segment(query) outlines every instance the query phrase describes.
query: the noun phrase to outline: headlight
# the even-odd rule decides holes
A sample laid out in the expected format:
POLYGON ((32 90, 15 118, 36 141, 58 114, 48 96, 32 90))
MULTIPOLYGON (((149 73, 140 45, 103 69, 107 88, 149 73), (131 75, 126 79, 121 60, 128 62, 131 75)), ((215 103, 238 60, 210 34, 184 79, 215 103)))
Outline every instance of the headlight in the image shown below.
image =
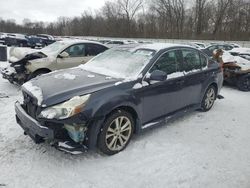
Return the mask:
POLYGON ((73 116, 81 112, 82 108, 84 107, 90 96, 90 94, 86 95, 73 97, 73 98, 65 102, 48 108, 42 111, 39 117, 49 119, 65 119, 73 116))

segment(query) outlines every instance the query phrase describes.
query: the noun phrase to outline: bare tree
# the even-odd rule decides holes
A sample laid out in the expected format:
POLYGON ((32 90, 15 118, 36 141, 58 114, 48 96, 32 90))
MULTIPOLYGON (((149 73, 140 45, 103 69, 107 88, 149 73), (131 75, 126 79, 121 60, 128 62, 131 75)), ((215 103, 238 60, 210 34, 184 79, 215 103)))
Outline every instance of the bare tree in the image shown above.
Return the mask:
POLYGON ((133 20, 138 12, 142 8, 143 2, 143 0, 118 0, 118 7, 120 8, 122 16, 124 16, 126 21, 127 31, 127 32, 130 37, 131 29, 131 25, 133 20))
POLYGON ((61 17, 55 22, 48 23, 40 22, 34 22, 25 18, 22 24, 15 23, 15 20, 6 20, 0 19, 0 32, 9 32, 30 34, 45 33, 56 35, 85 35, 98 36, 121 37, 139 37, 162 38, 175 38, 198 39, 210 39, 233 40, 250 40, 250 0, 192 0, 185 4, 186 0, 151 0, 143 2, 143 0, 112 0, 111 2, 107 1, 103 7, 98 12, 84 11, 80 17, 66 18, 68 17, 61 17))
POLYGON ((203 24, 205 20, 205 14, 204 14, 208 0, 196 0, 195 3, 195 13, 196 29, 196 35, 198 36, 202 33, 203 29, 203 24))
POLYGON ((217 0, 216 4, 214 5, 216 5, 214 10, 215 10, 214 27, 213 34, 215 38, 217 34, 220 30, 221 30, 223 22, 224 16, 225 18, 225 13, 226 13, 229 6, 232 1, 233 0, 217 0))

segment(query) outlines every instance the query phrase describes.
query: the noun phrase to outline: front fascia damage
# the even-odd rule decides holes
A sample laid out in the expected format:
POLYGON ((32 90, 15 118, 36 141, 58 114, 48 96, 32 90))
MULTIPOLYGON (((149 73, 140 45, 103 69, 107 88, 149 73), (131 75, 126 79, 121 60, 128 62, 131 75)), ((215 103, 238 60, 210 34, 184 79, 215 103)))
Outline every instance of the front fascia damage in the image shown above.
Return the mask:
POLYGON ((29 62, 30 61, 43 58, 46 58, 47 56, 41 52, 36 52, 27 55, 23 58, 15 62, 9 62, 10 64, 9 66, 1 71, 3 78, 9 80, 10 83, 15 83, 21 85, 25 82, 26 82, 30 73, 27 69, 26 67, 29 62))
POLYGON ((224 63, 223 67, 224 73, 224 81, 229 84, 237 86, 238 88, 239 89, 243 91, 249 91, 250 89, 250 68, 241 66, 235 62, 230 62, 228 63, 224 63))
POLYGON ((27 101, 24 104, 16 103, 15 107, 16 111, 16 117, 17 121, 21 126, 24 130, 25 134, 27 134, 38 144, 43 142, 47 142, 54 146, 58 149, 67 152, 75 154, 81 153, 87 150, 86 144, 88 127, 91 121, 87 119, 83 113, 78 114, 72 117, 67 119, 61 120, 51 119, 53 120, 39 118, 39 114, 44 108, 40 107, 36 107, 35 114, 30 111, 32 104, 28 103, 30 104, 25 104, 27 101), (32 123, 29 123, 30 119, 36 123, 32 128, 32 123), (39 130, 36 129, 39 128, 39 130))

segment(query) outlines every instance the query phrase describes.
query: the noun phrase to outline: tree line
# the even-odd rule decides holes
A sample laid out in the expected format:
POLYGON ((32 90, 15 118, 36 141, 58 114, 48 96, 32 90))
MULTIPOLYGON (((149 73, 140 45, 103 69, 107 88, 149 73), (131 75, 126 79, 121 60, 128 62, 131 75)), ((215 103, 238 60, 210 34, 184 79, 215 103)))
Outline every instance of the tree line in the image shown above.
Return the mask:
POLYGON ((40 33, 45 33, 60 36, 91 36, 114 37, 151 38, 186 39, 204 39, 227 40, 250 40, 250 0, 146 0, 117 0, 115 1, 106 1, 104 6, 100 9, 94 12, 90 11, 83 11, 81 16, 72 18, 64 17, 59 17, 57 21, 49 23, 41 22, 33 22, 28 19, 24 19, 22 24, 18 24, 13 20, 6 20, 0 19, 0 31, 4 32, 33 34, 40 33))

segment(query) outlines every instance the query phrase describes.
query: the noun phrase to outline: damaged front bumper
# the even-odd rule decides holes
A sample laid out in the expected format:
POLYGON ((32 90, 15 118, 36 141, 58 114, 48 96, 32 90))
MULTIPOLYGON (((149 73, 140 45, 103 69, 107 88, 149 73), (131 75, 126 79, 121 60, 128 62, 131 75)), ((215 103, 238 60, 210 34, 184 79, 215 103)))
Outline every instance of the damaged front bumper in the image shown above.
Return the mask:
POLYGON ((43 139, 48 139, 53 140, 54 138, 54 134, 53 130, 52 130, 47 127, 42 126, 41 124, 26 113, 19 102, 16 102, 15 105, 16 118, 17 122, 24 130, 25 134, 27 134, 33 139, 35 143, 39 143, 43 142, 43 139))
POLYGON ((56 138, 56 132, 52 129, 43 125, 33 118, 28 114, 26 112, 22 106, 19 102, 16 102, 15 105, 16 119, 17 123, 21 126, 24 131, 24 135, 29 135, 33 140, 34 142, 38 144, 47 141, 53 146, 62 151, 73 154, 79 154, 87 151, 87 147, 80 143, 77 143, 71 140, 60 140, 56 138))
POLYGON ((9 80, 10 83, 14 83, 15 79, 14 74, 16 73, 13 71, 8 70, 8 68, 5 68, 1 70, 2 77, 5 79, 9 80))
POLYGON ((26 78, 26 75, 24 73, 20 73, 22 74, 16 72, 14 68, 13 69, 5 68, 1 70, 1 73, 3 78, 8 80, 11 83, 15 83, 21 85, 25 82, 26 78))

